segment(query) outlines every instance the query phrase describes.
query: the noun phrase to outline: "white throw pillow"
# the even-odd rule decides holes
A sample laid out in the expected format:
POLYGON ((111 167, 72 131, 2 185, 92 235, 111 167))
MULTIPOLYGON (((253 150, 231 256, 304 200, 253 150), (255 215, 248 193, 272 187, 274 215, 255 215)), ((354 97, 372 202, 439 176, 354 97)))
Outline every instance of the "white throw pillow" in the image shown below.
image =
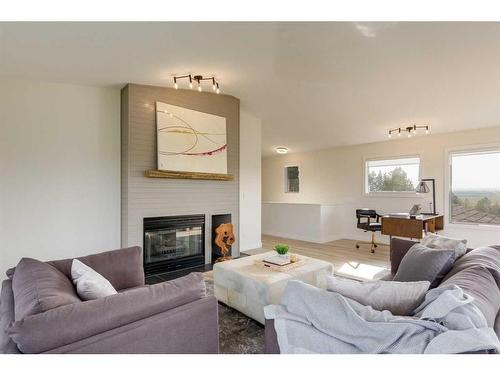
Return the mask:
POLYGON ((105 297, 111 295, 116 294, 117 292, 110 282, 100 274, 77 259, 74 259, 72 263, 71 272, 72 280, 76 287, 77 293, 82 300, 92 300, 105 297))
POLYGON ((426 281, 411 282, 381 281, 383 280, 364 282, 332 276, 327 276, 327 290, 339 293, 345 297, 352 299, 366 306, 370 306, 374 309, 379 311, 388 310, 395 315, 399 315, 406 316, 411 314, 415 308, 421 304, 430 286, 430 282, 426 281))
POLYGON ((455 250, 455 260, 462 256, 466 253, 467 247, 467 239, 456 239, 438 235, 436 234, 429 234, 422 239, 421 244, 429 248, 436 249, 451 250, 455 250))

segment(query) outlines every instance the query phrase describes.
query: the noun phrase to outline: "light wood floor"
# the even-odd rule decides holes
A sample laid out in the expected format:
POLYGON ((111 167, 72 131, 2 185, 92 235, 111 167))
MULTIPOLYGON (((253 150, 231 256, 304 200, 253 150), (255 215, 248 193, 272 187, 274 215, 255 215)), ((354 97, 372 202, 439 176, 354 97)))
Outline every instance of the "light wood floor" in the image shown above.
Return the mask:
POLYGON ((327 261, 333 264, 335 270, 340 270, 346 263, 351 264, 362 264, 390 269, 389 252, 389 246, 380 244, 373 255, 370 251, 370 245, 360 245, 359 249, 355 248, 356 240, 343 239, 321 244, 283 238, 265 235, 262 236, 263 249, 259 249, 244 251, 245 254, 254 255, 266 251, 272 250, 277 243, 287 243, 290 247, 290 252, 327 261))

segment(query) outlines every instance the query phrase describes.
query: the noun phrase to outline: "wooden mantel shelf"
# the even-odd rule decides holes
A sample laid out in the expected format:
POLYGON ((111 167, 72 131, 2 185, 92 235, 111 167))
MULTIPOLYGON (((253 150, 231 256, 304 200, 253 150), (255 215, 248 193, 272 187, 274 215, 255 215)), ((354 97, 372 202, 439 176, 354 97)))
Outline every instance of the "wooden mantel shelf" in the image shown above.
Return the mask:
POLYGON ((151 178, 159 178, 182 179, 212 180, 229 181, 234 180, 234 176, 230 174, 219 174, 211 173, 191 172, 169 171, 157 170, 145 170, 145 176, 151 178))

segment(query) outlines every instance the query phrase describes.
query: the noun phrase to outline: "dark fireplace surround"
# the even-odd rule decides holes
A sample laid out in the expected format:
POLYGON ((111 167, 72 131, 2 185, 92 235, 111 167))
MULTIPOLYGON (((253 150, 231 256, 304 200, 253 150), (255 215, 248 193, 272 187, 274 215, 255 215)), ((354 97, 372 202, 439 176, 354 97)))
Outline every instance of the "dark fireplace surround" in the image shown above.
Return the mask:
POLYGON ((175 271, 187 268, 201 266, 205 264, 205 215, 192 215, 143 218, 144 230, 143 248, 144 250, 144 268, 146 275, 150 275, 175 271))

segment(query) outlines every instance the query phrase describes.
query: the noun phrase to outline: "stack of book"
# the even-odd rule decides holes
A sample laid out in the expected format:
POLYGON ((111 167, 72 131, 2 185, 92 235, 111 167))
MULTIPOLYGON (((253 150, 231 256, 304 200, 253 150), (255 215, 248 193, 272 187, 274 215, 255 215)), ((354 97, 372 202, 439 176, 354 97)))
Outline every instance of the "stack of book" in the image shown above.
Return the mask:
POLYGON ((270 257, 262 259, 262 261, 265 263, 278 266, 284 266, 292 263, 289 256, 287 257, 282 257, 278 255, 275 255, 270 257))

